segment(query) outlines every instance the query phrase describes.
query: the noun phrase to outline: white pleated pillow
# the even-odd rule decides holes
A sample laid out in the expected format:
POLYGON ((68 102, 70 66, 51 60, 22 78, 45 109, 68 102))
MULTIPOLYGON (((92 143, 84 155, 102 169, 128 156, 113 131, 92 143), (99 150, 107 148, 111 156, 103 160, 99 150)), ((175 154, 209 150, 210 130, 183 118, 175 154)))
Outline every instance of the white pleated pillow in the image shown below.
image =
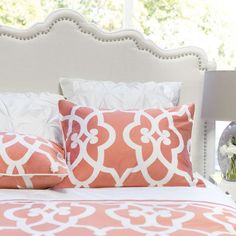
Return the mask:
POLYGON ((0 132, 12 132, 31 135, 39 136, 46 139, 56 142, 58 144, 62 144, 62 136, 60 128, 58 108, 58 101, 65 98, 64 97, 56 94, 44 93, 37 94, 35 93, 0 93, 0 132))
POLYGON ((61 78, 60 83, 62 90, 64 96, 69 100, 80 105, 93 107, 101 109, 119 109, 126 110, 133 109, 154 108, 152 107, 159 108, 161 107, 168 108, 178 105, 179 98, 180 96, 181 82, 163 82, 159 83, 151 81, 142 83, 140 82, 132 82, 128 83, 122 82, 117 83, 110 81, 100 81, 79 79, 65 78, 61 78))

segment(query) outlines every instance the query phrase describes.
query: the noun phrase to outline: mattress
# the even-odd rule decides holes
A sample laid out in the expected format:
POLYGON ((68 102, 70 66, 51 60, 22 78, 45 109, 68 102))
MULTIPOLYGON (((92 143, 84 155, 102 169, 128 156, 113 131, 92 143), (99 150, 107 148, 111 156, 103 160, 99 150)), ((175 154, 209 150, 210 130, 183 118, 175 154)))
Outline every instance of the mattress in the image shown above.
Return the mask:
POLYGON ((165 187, 157 188, 153 187, 143 188, 138 187, 130 188, 71 189, 45 190, 0 190, 0 236, 11 235, 17 236, 20 235, 47 235, 51 236, 56 235, 97 235, 101 236, 108 235, 172 235, 177 236, 192 235, 236 235, 236 205, 230 198, 214 185, 207 183, 207 188, 187 187, 165 187))

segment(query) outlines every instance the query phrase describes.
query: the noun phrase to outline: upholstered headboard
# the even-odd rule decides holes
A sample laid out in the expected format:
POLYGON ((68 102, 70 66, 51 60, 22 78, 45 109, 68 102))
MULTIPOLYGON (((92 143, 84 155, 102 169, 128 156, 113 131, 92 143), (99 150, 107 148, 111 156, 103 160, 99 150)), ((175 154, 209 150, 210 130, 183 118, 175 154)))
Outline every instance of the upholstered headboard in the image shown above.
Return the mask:
POLYGON ((70 10, 60 10, 51 14, 44 23, 37 24, 26 30, 18 30, 0 25, 0 92, 7 91, 16 91, 20 92, 29 91, 41 92, 39 91, 60 92, 58 80, 61 77, 77 77, 87 79, 122 81, 183 81, 180 103, 189 103, 194 102, 196 105, 196 111, 193 135, 192 152, 192 158, 194 170, 206 176, 213 171, 214 155, 214 124, 201 120, 200 115, 204 71, 210 68, 206 55, 200 48, 188 47, 175 50, 162 50, 149 40, 144 39, 140 33, 132 30, 124 30, 112 33, 107 33, 98 29, 95 25, 87 23, 78 13, 70 10))

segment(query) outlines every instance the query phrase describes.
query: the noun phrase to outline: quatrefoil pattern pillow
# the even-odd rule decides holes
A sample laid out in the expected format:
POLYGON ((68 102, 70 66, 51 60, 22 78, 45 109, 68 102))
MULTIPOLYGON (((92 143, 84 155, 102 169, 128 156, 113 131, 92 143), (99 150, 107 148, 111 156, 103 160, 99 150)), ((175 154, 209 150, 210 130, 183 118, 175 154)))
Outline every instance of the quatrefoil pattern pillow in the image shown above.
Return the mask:
POLYGON ((16 133, 0 132, 0 188, 35 188, 42 189, 52 187, 61 182, 65 176, 67 176, 68 169, 64 157, 64 150, 59 145, 47 140, 36 136, 26 135, 16 133))
POLYGON ((61 115, 61 120, 65 141, 67 163, 69 167, 69 176, 58 186, 63 187, 109 187, 132 186, 192 186, 194 183, 192 172, 192 167, 189 156, 190 148, 190 143, 194 111, 194 105, 184 105, 167 109, 149 109, 132 111, 108 110, 100 110, 93 108, 78 106, 70 102, 64 100, 59 102, 59 108, 61 115))

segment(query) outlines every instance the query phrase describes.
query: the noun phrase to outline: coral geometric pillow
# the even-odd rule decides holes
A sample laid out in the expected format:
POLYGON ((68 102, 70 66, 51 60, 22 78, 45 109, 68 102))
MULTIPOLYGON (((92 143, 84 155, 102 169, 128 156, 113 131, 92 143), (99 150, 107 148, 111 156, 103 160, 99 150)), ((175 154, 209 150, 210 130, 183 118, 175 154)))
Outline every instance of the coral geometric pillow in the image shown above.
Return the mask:
POLYGON ((36 136, 24 135, 16 133, 0 132, 0 188, 37 188, 42 189, 52 187, 61 182, 66 175, 67 177, 68 169, 64 157, 64 152, 62 148, 56 144, 52 142, 36 136))
POLYGON ((194 105, 184 105, 167 109, 149 109, 132 111, 108 110, 100 110, 93 108, 85 107, 81 107, 62 99, 59 103, 59 110, 62 116, 61 121, 65 140, 66 150, 66 157, 69 168, 69 177, 65 178, 59 187, 105 187, 134 186, 190 186, 194 185, 192 170, 189 153, 194 111, 194 105))

